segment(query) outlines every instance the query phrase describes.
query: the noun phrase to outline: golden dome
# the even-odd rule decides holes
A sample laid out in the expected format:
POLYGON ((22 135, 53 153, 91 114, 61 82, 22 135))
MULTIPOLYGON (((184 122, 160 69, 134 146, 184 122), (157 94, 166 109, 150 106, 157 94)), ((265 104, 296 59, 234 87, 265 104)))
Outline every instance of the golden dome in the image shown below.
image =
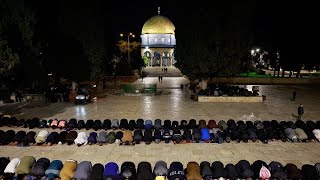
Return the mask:
POLYGON ((142 34, 175 34, 175 27, 173 23, 167 18, 163 16, 159 15, 156 15, 147 20, 143 26, 141 35, 142 34))

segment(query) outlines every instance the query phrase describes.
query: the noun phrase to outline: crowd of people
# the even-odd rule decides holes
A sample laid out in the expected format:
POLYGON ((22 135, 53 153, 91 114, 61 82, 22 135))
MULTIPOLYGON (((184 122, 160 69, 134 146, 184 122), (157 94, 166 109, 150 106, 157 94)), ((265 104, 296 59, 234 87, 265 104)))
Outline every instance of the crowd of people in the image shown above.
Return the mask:
POLYGON ((318 180, 320 173, 320 162, 314 165, 304 164, 300 170, 295 164, 289 163, 284 166, 280 162, 272 161, 268 164, 264 161, 258 160, 251 164, 246 160, 241 160, 236 164, 229 164, 225 165, 219 161, 212 162, 204 161, 200 163, 193 161, 189 162, 185 167, 181 162, 175 161, 168 166, 166 162, 162 161, 157 161, 152 169, 151 163, 145 161, 138 163, 137 167, 133 162, 129 161, 123 162, 119 168, 118 164, 114 162, 109 162, 104 165, 100 163, 94 164, 89 161, 84 161, 78 162, 77 160, 71 159, 64 162, 56 159, 51 161, 44 157, 37 160, 32 156, 23 156, 25 157, 11 159, 4 157, 0 157, 0 176, 4 179, 15 179, 19 180, 26 179, 31 180, 35 179, 62 180, 69 180, 73 179, 82 180, 152 180, 206 180, 217 179, 222 180, 229 179, 227 180, 247 179, 245 180, 260 179, 264 180, 271 179, 284 180, 289 179, 296 180, 300 179, 313 180, 318 180))
POLYGON ((0 145, 13 145, 26 146, 33 145, 74 144, 80 146, 89 144, 91 145, 96 144, 101 145, 106 144, 117 143, 127 145, 134 145, 143 142, 147 144, 164 142, 165 143, 220 143, 228 143, 232 141, 238 142, 261 142, 266 144, 270 141, 297 142, 316 142, 320 141, 320 122, 309 121, 305 122, 301 120, 293 121, 279 121, 274 120, 270 121, 236 121, 231 119, 227 121, 222 120, 217 123, 215 120, 204 121, 200 119, 198 123, 194 118, 188 121, 182 119, 180 125, 178 121, 164 120, 157 119, 153 121, 140 119, 136 120, 119 119, 92 120, 75 120, 77 119, 64 120, 52 119, 47 121, 36 118, 26 120, 22 119, 18 120, 14 117, 10 118, 5 117, 0 120, 0 126, 22 127, 31 129, 38 128, 46 128, 38 132, 32 131, 27 132, 23 130, 16 132, 14 130, 0 131, 0 145), (48 128, 61 129, 60 133, 56 131, 49 132, 48 128), (83 130, 95 130, 89 133, 83 130))
POLYGON ((217 85, 209 84, 207 88, 205 90, 201 89, 199 90, 197 94, 199 95, 214 96, 259 96, 259 95, 258 91, 251 91, 245 88, 240 88, 239 86, 235 86, 217 85))
MULTIPOLYGON (((141 119, 133 120, 122 119, 88 120, 78 120, 74 119, 66 120, 57 119, 43 120, 36 118, 24 120, 13 117, 2 117, 0 121, 0 127, 5 126, 13 128, 6 131, 0 130, 0 145, 7 145, 28 146, 32 145, 41 146, 47 146, 63 144, 79 146, 92 145, 100 145, 116 143, 123 145, 134 145, 143 142, 147 144, 156 143, 227 143, 232 141, 255 142, 260 141, 265 143, 269 141, 316 142, 320 141, 320 121, 275 121, 236 121, 231 119, 226 121, 204 120, 197 121, 194 119, 177 121, 154 119, 156 120, 145 120, 141 119), (20 131, 14 132, 14 127, 20 127, 20 131), (21 128, 29 128, 28 133, 21 128)), ((189 162, 185 168, 180 162, 172 162, 168 168, 164 161, 157 162, 152 171, 150 162, 139 162, 137 171, 134 162, 124 162, 119 170, 117 163, 111 162, 104 164, 93 164, 89 161, 83 161, 79 163, 75 160, 71 159, 63 163, 59 160, 51 161, 45 157, 37 160, 31 156, 11 159, 5 157, 0 158, 0 175, 5 179, 40 179, 44 178, 51 179, 113 179, 117 180, 124 179, 150 180, 154 179, 159 180, 166 179, 179 180, 188 179, 192 180, 229 179, 308 179, 319 180, 320 163, 314 165, 306 164, 300 169, 295 165, 290 163, 283 166, 280 162, 273 161, 268 164, 259 159, 251 164, 245 160, 241 160, 236 165, 230 164, 224 165, 218 161, 212 163, 206 162, 189 162)))

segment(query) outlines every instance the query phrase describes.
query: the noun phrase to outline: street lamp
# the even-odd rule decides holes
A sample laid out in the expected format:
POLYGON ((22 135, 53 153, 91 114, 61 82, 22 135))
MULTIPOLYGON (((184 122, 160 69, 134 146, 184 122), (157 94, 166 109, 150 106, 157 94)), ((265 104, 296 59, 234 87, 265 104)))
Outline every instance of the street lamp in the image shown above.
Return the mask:
MULTIPOLYGON (((128 59, 128 63, 130 66, 130 36, 134 38, 136 36, 132 33, 129 33, 127 36, 127 45, 128 59)), ((126 36, 122 33, 119 35, 122 37, 126 36)))

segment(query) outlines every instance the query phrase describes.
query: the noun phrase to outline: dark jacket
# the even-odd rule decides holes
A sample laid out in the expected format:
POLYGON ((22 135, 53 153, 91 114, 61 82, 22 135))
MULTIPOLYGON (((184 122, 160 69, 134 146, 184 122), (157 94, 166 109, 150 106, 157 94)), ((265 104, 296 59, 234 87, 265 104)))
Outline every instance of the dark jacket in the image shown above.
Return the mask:
POLYGON ((111 129, 111 120, 109 119, 105 119, 102 126, 104 127, 101 127, 105 130, 111 129))
POLYGON ((303 165, 301 169, 302 175, 304 180, 316 180, 316 179, 318 180, 320 178, 318 173, 315 167, 311 165, 307 164, 306 164, 304 165, 303 165))
POLYGON ((188 124, 186 120, 181 120, 179 128, 181 129, 185 129, 188 128, 188 124))
POLYGON ((226 171, 225 171, 223 163, 222 163, 219 161, 215 161, 214 163, 213 161, 211 168, 213 171, 213 178, 218 178, 222 177, 225 178, 226 176, 226 171))
POLYGON ((69 133, 66 131, 61 131, 59 135, 58 140, 59 142, 64 143, 66 142, 66 135, 69 133))
POLYGON ((85 126, 86 130, 92 129, 93 127, 94 121, 92 119, 88 119, 90 120, 87 120, 85 126))
POLYGON ((77 138, 78 133, 75 131, 69 131, 67 135, 66 136, 66 141, 68 144, 69 145, 73 144, 75 139, 77 138))
POLYGON ((137 180, 154 180, 155 177, 153 173, 152 172, 152 168, 150 163, 143 161, 145 162, 141 162, 138 164, 137 173, 137 180))
POLYGON ((171 120, 164 120, 163 130, 164 129, 171 129, 172 127, 171 120))
POLYGON ((200 130, 198 128, 194 128, 192 131, 193 140, 197 142, 201 140, 202 137, 201 134, 200 130))
POLYGON ((192 139, 192 135, 190 129, 184 129, 182 137, 183 137, 183 139, 187 141, 191 141, 192 139))
POLYGON ((57 144, 59 141, 59 133, 57 132, 51 132, 48 136, 46 140, 47 143, 57 144))
POLYGON ((178 121, 172 121, 172 129, 177 128, 179 128, 179 124, 178 121))
POLYGON ((137 119, 136 124, 136 128, 139 129, 144 129, 144 120, 142 119, 137 119))
POLYGON ((9 130, 5 132, 2 136, 0 140, 0 145, 7 145, 11 142, 12 142, 13 139, 15 135, 15 131, 11 130, 9 130))
POLYGON ((31 171, 32 175, 39 176, 44 176, 45 174, 45 172, 48 168, 50 164, 50 160, 46 158, 41 158, 37 160, 31 171))
POLYGON ((77 128, 80 130, 84 128, 85 128, 85 124, 84 120, 79 120, 77 124, 77 128))
POLYGON ((134 135, 133 138, 136 143, 139 144, 141 140, 142 142, 143 138, 143 135, 142 130, 139 129, 134 131, 134 135))
POLYGON ((125 162, 121 165, 121 170, 120 179, 123 180, 127 179, 128 180, 132 180, 136 179, 136 171, 135 164, 132 162, 127 161, 125 162))
POLYGON ((29 122, 29 129, 33 129, 39 127, 40 121, 40 119, 38 118, 34 118, 30 120, 32 121, 29 122))
POLYGON ((162 132, 162 137, 165 142, 165 143, 169 143, 172 137, 171 136, 170 130, 168 129, 163 129, 162 132))
POLYGON ((160 140, 162 139, 161 132, 159 129, 155 129, 154 134, 154 139, 157 140, 157 139, 160 140))
POLYGON ((190 119, 188 124, 188 128, 191 129, 198 128, 198 126, 195 119, 190 119))
POLYGON ((176 180, 177 177, 180 180, 184 180, 186 178, 185 175, 182 163, 178 162, 172 162, 170 165, 168 177, 168 180, 176 180))
POLYGON ((227 164, 225 167, 226 175, 227 175, 226 177, 231 180, 235 180, 238 179, 239 175, 237 169, 236 171, 236 167, 232 164, 227 164))
POLYGON ((1 157, 0 160, 0 175, 3 175, 4 171, 6 167, 10 162, 10 158, 8 157, 1 157))
POLYGON ((129 125, 129 130, 134 131, 132 130, 136 129, 136 121, 135 120, 130 120, 129 123, 128 127, 129 125))
POLYGON ((127 119, 121 119, 120 122, 119 128, 122 129, 128 129, 129 128, 129 124, 127 119))
POLYGON ((29 145, 29 143, 33 143, 34 145, 35 141, 36 132, 32 131, 29 131, 26 136, 25 135, 24 142, 23 141, 24 145, 29 145))
POLYGON ((252 178, 254 176, 254 172, 252 170, 250 166, 250 163, 248 161, 244 160, 240 160, 236 165, 236 168, 241 178, 252 178))
POLYGON ((94 144, 98 143, 97 142, 97 133, 95 132, 91 132, 88 138, 88 142, 90 142, 94 144))
POLYGON ((19 143, 23 142, 23 140, 27 133, 24 131, 18 131, 15 135, 12 141, 14 142, 18 142, 19 143))
POLYGON ((102 122, 99 120, 95 120, 92 126, 92 128, 96 131, 101 129, 102 127, 102 122))
POLYGON ((93 165, 92 169, 88 178, 88 180, 103 180, 103 176, 104 168, 102 164, 98 163, 94 165, 93 165))
POLYGON ((161 120, 160 119, 156 119, 154 123, 154 128, 157 129, 161 129, 162 127, 161 120))
POLYGON ((145 130, 144 133, 144 140, 146 144, 149 144, 153 141, 152 130, 145 130))
POLYGON ((287 179, 287 175, 284 168, 282 164, 276 161, 272 161, 269 165, 270 170, 271 174, 271 178, 273 178, 279 180, 285 180, 287 179))
MULTIPOLYGON (((117 131, 115 134, 116 139, 117 139, 121 140, 124 134, 122 131, 117 131)), ((111 132, 110 131, 110 133, 111 133, 111 132)))
POLYGON ((180 143, 180 142, 182 139, 181 133, 180 129, 176 128, 173 130, 172 136, 172 140, 176 142, 176 143, 180 143))
POLYGON ((290 179, 301 179, 302 177, 302 175, 300 169, 297 168, 297 166, 291 163, 288 163, 285 167, 287 174, 287 178, 290 179))
POLYGON ((210 166, 210 163, 206 161, 204 161, 200 163, 200 166, 201 174, 203 178, 203 180, 208 180, 213 179, 213 172, 210 166))
POLYGON ((73 118, 69 120, 68 123, 68 129, 71 130, 75 128, 77 128, 77 120, 73 118))
POLYGON ((300 115, 304 114, 304 107, 300 106, 298 108, 298 114, 300 115))

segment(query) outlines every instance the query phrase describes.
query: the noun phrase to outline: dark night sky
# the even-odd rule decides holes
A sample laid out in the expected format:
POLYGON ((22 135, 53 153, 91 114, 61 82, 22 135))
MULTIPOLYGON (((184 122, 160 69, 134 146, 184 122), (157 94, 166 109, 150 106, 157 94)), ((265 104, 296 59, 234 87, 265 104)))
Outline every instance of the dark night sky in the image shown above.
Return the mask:
MULTIPOLYGON (((252 21, 253 31, 257 39, 262 41, 274 38, 272 34, 281 32, 283 34, 288 37, 282 37, 284 42, 286 40, 292 41, 293 39, 312 42, 312 40, 317 34, 317 21, 318 14, 316 8, 317 7, 314 2, 287 2, 255 0, 243 0, 238 3, 240 1, 232 0, 225 0, 224 5, 237 9, 237 6, 250 6, 254 12, 254 16, 252 21)), ((167 17, 175 24, 177 28, 186 26, 180 26, 180 22, 185 21, 185 16, 191 17, 200 13, 204 7, 207 11, 215 11, 219 10, 220 1, 208 1, 203 0, 184 2, 186 1, 154 0, 144 0, 134 1, 127 0, 123 1, 114 1, 111 5, 109 1, 104 1, 104 10, 107 27, 113 26, 111 32, 117 34, 120 32, 134 31, 136 34, 140 33, 144 22, 149 18, 157 14, 157 6, 161 6, 161 14, 167 17)), ((217 12, 222 13, 222 17, 224 12, 217 12)))
MULTIPOLYGON (((115 1, 97 0, 92 0, 100 3, 99 7, 101 12, 100 22, 104 24, 105 38, 113 42, 120 40, 119 33, 134 32, 137 36, 136 40, 140 40, 139 36, 144 22, 151 17, 157 14, 157 7, 161 6, 161 14, 169 18, 176 25, 176 31, 183 29, 183 31, 188 32, 188 27, 192 27, 197 22, 205 21, 216 16, 223 18, 230 13, 234 13, 234 20, 231 18, 234 23, 244 18, 249 24, 239 24, 245 27, 250 25, 250 33, 254 36, 256 44, 263 46, 273 46, 277 43, 287 44, 291 46, 297 45, 307 48, 303 45, 308 44, 309 48, 315 48, 315 46, 310 47, 310 44, 315 42, 318 37, 319 28, 317 24, 318 20, 318 14, 316 2, 300 2, 286 1, 282 2, 271 0, 267 1, 261 0, 209 0, 186 1, 160 0, 140 0, 136 1, 130 0, 115 1), (209 12, 209 17, 202 19, 204 12, 209 12), (250 19, 246 19, 245 14, 251 13, 250 19)), ((37 1, 37 6, 40 7, 41 16, 48 24, 49 31, 55 31, 54 22, 46 19, 55 20, 59 14, 59 7, 63 6, 66 2, 63 0, 59 1, 51 1, 51 4, 46 2, 37 1)), ((73 3, 69 10, 71 14, 78 9, 82 1, 74 1, 70 0, 67 4, 73 3)), ((213 22, 212 24, 208 23, 204 28, 216 24, 213 22)), ((83 7, 81 7, 83 12, 87 10, 83 7)), ((92 21, 96 21, 93 17, 92 21)))

